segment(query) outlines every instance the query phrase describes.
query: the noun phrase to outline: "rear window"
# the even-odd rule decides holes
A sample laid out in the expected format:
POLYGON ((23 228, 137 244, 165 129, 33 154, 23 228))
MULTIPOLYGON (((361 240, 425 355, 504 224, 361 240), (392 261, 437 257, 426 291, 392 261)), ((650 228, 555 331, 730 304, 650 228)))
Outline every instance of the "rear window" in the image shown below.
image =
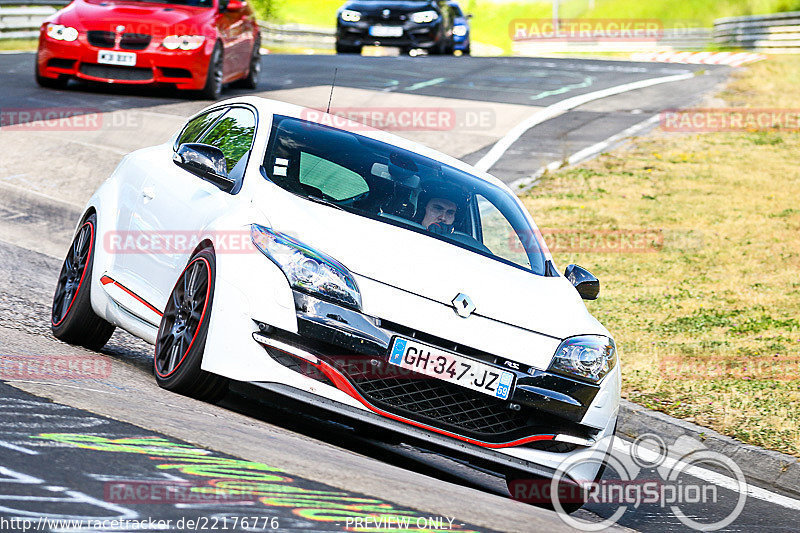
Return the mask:
POLYGON ((285 190, 310 200, 331 205, 358 215, 405 228, 540 275, 545 275, 546 257, 534 226, 511 193, 486 181, 434 160, 389 144, 348 132, 289 117, 275 116, 269 144, 263 166, 266 177, 285 190))

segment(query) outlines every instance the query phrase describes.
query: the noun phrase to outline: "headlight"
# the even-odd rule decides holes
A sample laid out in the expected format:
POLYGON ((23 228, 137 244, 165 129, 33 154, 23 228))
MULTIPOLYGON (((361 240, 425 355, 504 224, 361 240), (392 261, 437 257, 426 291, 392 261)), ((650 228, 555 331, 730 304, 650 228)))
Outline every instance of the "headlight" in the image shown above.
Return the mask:
POLYGON ((467 33, 467 27, 463 25, 458 25, 453 27, 453 34, 456 36, 461 37, 465 36, 467 33))
POLYGON ((51 38, 64 41, 71 42, 75 41, 79 35, 77 28, 56 24, 49 23, 47 27, 47 35, 51 38))
POLYGON ((437 12, 433 10, 428 10, 430 11, 425 11, 414 13, 411 16, 412 21, 418 24, 429 23, 437 19, 439 16, 437 12))
POLYGON ((205 40, 205 36, 193 35, 170 35, 163 40, 162 45, 169 50, 174 50, 178 49, 187 51, 190 50, 195 50, 201 47, 205 40))
POLYGON ((566 339, 560 345, 550 366, 551 370, 574 377, 585 379, 594 383, 598 383, 616 366, 617 360, 616 347, 613 340, 604 336, 585 335, 566 339))
POLYGON ((292 287, 356 309, 361 308, 361 296, 354 278, 345 267, 333 259, 279 232, 254 224, 251 228, 251 238, 256 247, 281 268, 292 287))
POLYGON ((357 22, 361 20, 361 13, 357 11, 345 9, 341 13, 341 17, 343 21, 350 22, 357 22))

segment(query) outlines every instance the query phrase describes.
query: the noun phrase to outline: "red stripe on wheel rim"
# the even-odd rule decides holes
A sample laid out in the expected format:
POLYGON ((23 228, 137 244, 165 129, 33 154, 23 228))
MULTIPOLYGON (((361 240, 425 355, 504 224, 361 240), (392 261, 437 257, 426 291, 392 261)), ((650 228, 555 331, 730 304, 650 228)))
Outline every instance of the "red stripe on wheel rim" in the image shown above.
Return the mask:
POLYGON ((155 372, 162 378, 167 378, 173 374, 179 369, 192 347, 203 323, 208 306, 211 284, 211 271, 210 264, 204 257, 199 257, 191 262, 183 271, 175 287, 180 283, 184 275, 193 265, 199 261, 202 261, 206 266, 208 277, 207 287, 203 310, 194 335, 187 349, 172 371, 167 374, 161 374, 158 369, 157 360, 158 352, 156 351, 155 355, 156 359, 154 363, 155 372))
POLYGON ((78 296, 86 275, 87 269, 92 259, 92 255, 94 239, 94 225, 88 221, 79 229, 78 235, 87 225, 90 227, 90 241, 88 253, 86 261, 78 287, 75 292, 68 308, 64 314, 58 322, 53 322, 51 317, 51 321, 54 327, 58 327, 69 315, 71 309, 77 299, 78 296))

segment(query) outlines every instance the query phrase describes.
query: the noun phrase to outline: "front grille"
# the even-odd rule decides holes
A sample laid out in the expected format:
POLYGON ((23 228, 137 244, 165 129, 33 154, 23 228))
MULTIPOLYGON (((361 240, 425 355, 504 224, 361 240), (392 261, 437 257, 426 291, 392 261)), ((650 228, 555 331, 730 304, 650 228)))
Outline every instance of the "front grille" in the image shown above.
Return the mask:
POLYGON ((367 14, 362 17, 362 21, 372 24, 395 25, 402 25, 409 20, 409 13, 403 13, 392 10, 391 9, 388 17, 384 17, 382 13, 372 14, 367 14))
POLYGON ((88 42, 93 46, 103 48, 113 48, 115 44, 115 35, 113 32, 105 31, 87 31, 88 42))
POLYGON ((130 81, 145 81, 153 79, 153 74, 151 69, 147 68, 104 65, 86 63, 82 63, 80 67, 80 72, 85 75, 99 78, 108 79, 130 81))
MULTIPOLYGON (((505 443, 532 436, 564 434, 584 438, 590 438, 588 429, 578 424, 524 405, 518 405, 512 410, 509 402, 444 381, 413 372, 388 363, 385 354, 357 354, 350 350, 345 351, 325 341, 278 330, 271 335, 278 340, 294 345, 313 354, 343 374, 363 398, 373 407, 397 416, 462 436, 489 443, 505 443)), ((317 368, 291 356, 282 357, 278 351, 266 348, 271 357, 283 365, 297 372, 319 380, 317 368)), ((531 443, 532 448, 563 452, 565 447, 558 443, 554 446, 531 443)), ((417 333, 417 338, 429 341, 435 338, 417 333)), ((444 345, 437 343, 440 347, 450 349, 454 346, 452 342, 444 345)), ((459 346, 461 353, 476 351, 459 346)), ((386 327, 388 322, 383 321, 381 326, 386 327)), ((400 326, 391 323, 392 329, 400 326)))
POLYGON ((151 40, 151 36, 147 34, 126 33, 122 35, 120 42, 120 48, 128 50, 145 50, 149 45, 151 40))
POLYGON ((393 365, 376 360, 374 365, 368 367, 355 360, 353 364, 345 364, 339 359, 338 369, 344 372, 358 391, 374 406, 403 417, 488 442, 504 442, 526 437, 538 432, 530 420, 530 412, 511 410, 505 401, 467 389, 457 385, 416 373, 403 371, 401 376, 393 365))

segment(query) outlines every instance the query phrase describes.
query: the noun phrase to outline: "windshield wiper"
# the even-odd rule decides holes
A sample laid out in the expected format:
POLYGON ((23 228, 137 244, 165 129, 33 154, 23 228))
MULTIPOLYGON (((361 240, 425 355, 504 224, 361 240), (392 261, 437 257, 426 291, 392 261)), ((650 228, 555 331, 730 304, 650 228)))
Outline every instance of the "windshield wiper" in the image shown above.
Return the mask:
POLYGON ((339 210, 347 211, 343 207, 335 203, 325 199, 314 196, 309 195, 307 196, 303 196, 307 199, 317 203, 335 208, 339 210))

